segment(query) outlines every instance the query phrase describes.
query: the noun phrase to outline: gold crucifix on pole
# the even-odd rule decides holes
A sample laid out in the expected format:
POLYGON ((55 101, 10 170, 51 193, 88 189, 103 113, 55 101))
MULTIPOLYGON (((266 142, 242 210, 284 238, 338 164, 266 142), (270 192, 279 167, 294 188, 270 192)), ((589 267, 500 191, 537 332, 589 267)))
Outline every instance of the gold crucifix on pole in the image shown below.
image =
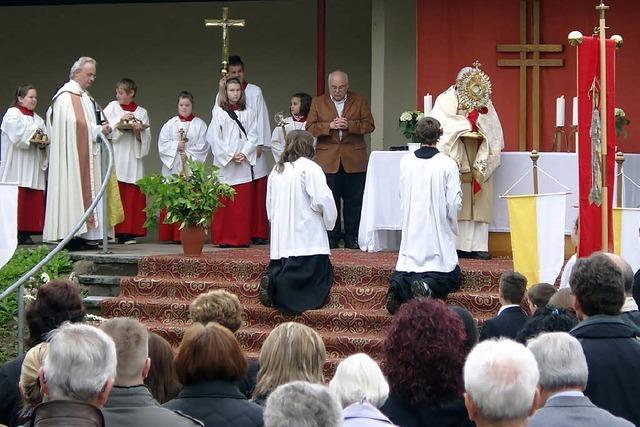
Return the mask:
POLYGON ((227 72, 229 53, 229 27, 245 27, 245 19, 229 19, 229 7, 223 7, 222 19, 204 19, 205 27, 215 26, 213 27, 222 27, 222 64, 221 75, 225 76, 227 72))
POLYGON ((559 67, 564 65, 563 59, 540 59, 540 53, 563 52, 563 44, 540 44, 540 0, 533 0, 533 11, 531 35, 532 43, 527 43, 527 0, 520 0, 520 44, 507 44, 497 45, 497 51, 508 53, 519 52, 520 59, 498 59, 498 66, 511 67, 516 66, 520 68, 520 94, 519 117, 519 151, 527 151, 527 67, 533 67, 532 83, 532 149, 540 151, 540 67, 545 66, 559 67), (528 58, 529 53, 532 57, 528 58))

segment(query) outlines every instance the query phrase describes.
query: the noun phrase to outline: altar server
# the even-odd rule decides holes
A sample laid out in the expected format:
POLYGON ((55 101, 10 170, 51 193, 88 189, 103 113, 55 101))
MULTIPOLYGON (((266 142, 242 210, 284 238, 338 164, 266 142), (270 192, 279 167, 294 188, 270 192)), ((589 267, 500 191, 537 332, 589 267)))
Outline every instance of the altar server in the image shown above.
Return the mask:
POLYGON ((337 211, 333 195, 326 182, 326 178, 320 166, 312 160, 314 156, 313 137, 310 133, 300 130, 294 130, 287 134, 285 150, 269 176, 267 191, 267 212, 271 224, 270 261, 266 275, 261 282, 259 294, 261 303, 267 306, 272 305, 280 311, 290 313, 300 313, 306 310, 320 308, 326 300, 333 282, 333 269, 329 259, 330 250, 327 231, 333 229, 337 216, 337 211))
MULTIPOLYGON (((272 133, 271 142, 271 148, 273 157, 276 164, 279 160, 285 147, 285 135, 294 130, 305 130, 306 119, 309 112, 312 100, 311 95, 304 93, 296 93, 291 96, 290 105, 290 116, 284 119, 284 131, 281 125, 277 124, 272 133)), ((314 140, 314 148, 315 146, 315 138, 314 140)))
MULTIPOLYGON (((158 147, 161 160, 163 164, 162 169, 163 176, 168 176, 172 174, 179 174, 185 170, 187 159, 194 159, 204 163, 210 150, 206 140, 206 123, 201 119, 193 114, 193 107, 194 99, 192 94, 186 91, 178 93, 178 114, 166 122, 161 129, 158 141, 158 147)), ((159 230, 159 240, 180 242, 180 223, 164 224, 165 212, 160 215, 159 230)))
POLYGON ((2 145, 2 154, 0 166, 0 182, 18 183, 18 240, 20 244, 33 244, 30 234, 41 234, 43 229, 45 212, 45 172, 47 168, 47 154, 45 143, 39 144, 31 143, 37 133, 44 134, 45 125, 43 119, 34 112, 37 104, 37 91, 33 85, 24 85, 17 89, 13 103, 2 119, 0 140, 2 145))
POLYGON ((238 78, 229 78, 223 84, 216 104, 212 113, 212 119, 207 132, 207 138, 214 155, 214 164, 220 168, 220 181, 230 185, 236 190, 234 200, 223 200, 224 207, 218 209, 214 215, 212 226, 212 243, 224 247, 245 247, 251 243, 252 213, 257 207, 252 180, 256 161, 256 152, 258 141, 255 113, 247 106, 244 91, 238 78))
POLYGON ((146 218, 144 211, 146 204, 146 198, 135 183, 144 176, 143 158, 147 156, 150 146, 151 134, 149 126, 149 118, 146 109, 136 104, 134 100, 137 93, 137 86, 133 80, 125 78, 116 83, 116 100, 108 104, 104 111, 106 117, 112 128, 112 139, 116 174, 120 193, 123 204, 125 221, 115 226, 115 234, 119 242, 126 244, 136 243, 135 238, 147 235, 144 225, 146 218))
POLYGON ((402 237, 396 269, 390 280, 390 287, 387 299, 387 308, 392 315, 400 304, 416 296, 430 296, 444 299, 449 292, 459 288, 462 278, 456 251, 456 237, 458 232, 457 215, 462 205, 462 192, 458 168, 454 160, 438 151, 436 144, 443 132, 437 119, 426 117, 417 122, 416 137, 421 146, 416 152, 405 155, 401 160, 399 185, 400 191, 402 215, 402 237))

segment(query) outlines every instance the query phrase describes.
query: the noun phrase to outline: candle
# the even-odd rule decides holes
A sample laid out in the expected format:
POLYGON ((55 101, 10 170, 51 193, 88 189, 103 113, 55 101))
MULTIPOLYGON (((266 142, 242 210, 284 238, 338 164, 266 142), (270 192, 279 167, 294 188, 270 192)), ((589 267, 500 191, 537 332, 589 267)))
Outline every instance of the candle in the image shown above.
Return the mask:
POLYGON ((565 123, 565 102, 564 95, 559 98, 557 98, 556 103, 556 126, 559 127, 563 127, 565 123))
POLYGON ((578 126, 578 99, 577 97, 573 97, 573 104, 572 121, 572 125, 574 126, 578 126))
POLYGON ((424 96, 424 115, 429 117, 432 111, 432 95, 428 93, 424 96))

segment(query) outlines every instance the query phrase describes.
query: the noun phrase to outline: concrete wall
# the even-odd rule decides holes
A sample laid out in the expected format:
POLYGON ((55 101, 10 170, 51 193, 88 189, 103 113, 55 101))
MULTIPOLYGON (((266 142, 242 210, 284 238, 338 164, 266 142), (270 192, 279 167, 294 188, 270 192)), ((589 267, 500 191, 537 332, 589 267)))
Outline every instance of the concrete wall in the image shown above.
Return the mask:
MULTIPOLYGON (((208 122, 218 79, 221 29, 204 28, 203 18, 221 18, 221 6, 231 6, 230 18, 246 18, 246 29, 231 29, 231 53, 240 54, 246 63, 246 78, 262 87, 271 116, 277 111, 288 111, 290 94, 301 90, 316 95, 316 2, 308 0, 274 0, 274 1, 91 5, 75 6, 0 6, 0 51, 3 57, 0 72, 0 112, 10 102, 16 87, 24 83, 34 83, 39 90, 40 103, 36 111, 43 116, 56 86, 67 81, 70 65, 81 55, 93 56, 98 62, 98 78, 91 90, 92 95, 104 105, 113 99, 114 84, 122 77, 134 78, 139 86, 138 103, 149 110, 155 141, 161 125, 175 114, 176 94, 181 90, 189 90, 195 95, 195 113, 208 122)), ((350 73, 351 89, 370 98, 371 78, 371 0, 327 0, 327 44, 326 59, 327 71, 338 67, 350 73)), ((146 161, 147 172, 159 171, 159 161, 155 142, 146 161)), ((412 67, 410 83, 415 87, 415 75, 412 67)))

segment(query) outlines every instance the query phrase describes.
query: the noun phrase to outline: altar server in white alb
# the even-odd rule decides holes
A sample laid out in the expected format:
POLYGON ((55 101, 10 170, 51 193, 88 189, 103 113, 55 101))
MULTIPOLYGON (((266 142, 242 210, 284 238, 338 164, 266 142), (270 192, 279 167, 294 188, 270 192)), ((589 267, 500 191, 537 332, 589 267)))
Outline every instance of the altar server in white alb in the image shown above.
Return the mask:
POLYGON ((399 182, 402 216, 402 237, 396 269, 390 280, 390 287, 387 298, 387 310, 393 314, 401 304, 417 296, 428 296, 445 299, 449 293, 459 288, 462 278, 456 250, 456 238, 458 231, 457 215, 462 205, 462 192, 458 169, 454 160, 438 151, 436 144, 442 133, 441 125, 435 118, 425 117, 418 122, 415 135, 422 148, 402 157, 400 165, 400 177, 399 182))
MULTIPOLYGON (((59 89, 53 98, 50 113, 46 116, 48 133, 50 139, 47 199, 43 240, 53 242, 63 239, 73 228, 96 197, 102 182, 102 173, 99 134, 108 135, 111 129, 108 123, 102 124, 97 117, 99 113, 97 105, 88 92, 96 77, 96 61, 89 57, 81 57, 72 66, 70 72, 70 80, 59 89)), ((76 235, 82 239, 79 244, 90 243, 102 238, 103 209, 101 200, 76 235)))
POLYGON ((212 225, 212 243, 224 247, 246 247, 251 243, 252 215, 257 208, 255 193, 256 189, 252 181, 252 170, 256 163, 256 153, 258 142, 257 123, 254 111, 247 106, 241 83, 237 78, 228 78, 221 88, 220 95, 212 113, 212 119, 207 132, 207 138, 214 155, 214 165, 220 168, 220 181, 232 186, 235 191, 234 200, 223 200, 224 207, 218 209, 214 215, 212 225))
POLYGON ((254 187, 253 194, 254 200, 252 210, 251 234, 252 242, 256 244, 266 244, 269 234, 268 222, 265 205, 266 199, 267 176, 270 171, 264 150, 270 148, 270 138, 271 134, 268 109, 260 87, 245 80, 245 67, 240 57, 234 55, 229 57, 228 78, 237 78, 242 84, 246 102, 246 107, 254 113, 256 124, 257 140, 256 159, 253 168, 253 175, 252 182, 254 187))
POLYGON ((455 84, 437 97, 431 115, 442 123, 444 131, 437 148, 456 162, 460 170, 463 194, 463 207, 459 215, 459 234, 457 240, 457 247, 460 257, 483 259, 491 259, 488 250, 488 230, 492 217, 493 195, 493 175, 500 163, 501 151, 504 147, 504 139, 500 121, 490 99, 490 84, 488 76, 477 67, 465 67, 458 74, 455 84))
MULTIPOLYGON (((158 147, 160 158, 162 162, 162 173, 165 177, 175 174, 179 174, 184 172, 189 159, 205 162, 210 150, 206 140, 207 124, 200 118, 195 116, 193 112, 194 100, 193 95, 189 92, 183 91, 178 94, 177 101, 177 109, 178 115, 173 117, 166 122, 161 129, 158 140, 158 147)), ((164 224, 166 213, 163 209, 161 213, 158 229, 159 240, 180 242, 180 223, 164 224)))
POLYGON ((294 130, 287 134, 285 150, 269 176, 267 194, 267 210, 271 226, 270 253, 270 262, 266 274, 261 281, 259 295, 261 303, 287 313, 300 313, 306 310, 320 308, 326 300, 333 282, 333 269, 329 259, 330 251, 327 230, 333 229, 338 215, 333 195, 326 182, 326 178, 321 167, 311 159, 314 157, 313 137, 308 131, 294 130))
POLYGON ((13 104, 7 111, 2 120, 0 142, 2 146, 2 154, 0 160, 0 181, 6 183, 18 183, 18 244, 33 244, 30 234, 42 234, 45 214, 45 175, 48 164, 46 146, 48 140, 43 138, 45 127, 43 119, 34 111, 37 105, 37 92, 35 87, 31 85, 24 85, 17 88, 13 104), (42 141, 38 143, 30 142, 36 140, 42 141))
MULTIPOLYGON (((284 127, 277 124, 272 133, 271 142, 271 149, 274 160, 277 164, 281 157, 285 146, 285 138, 288 133, 294 130, 305 130, 306 120, 308 114, 311 106, 312 98, 309 94, 301 93, 292 94, 290 102, 290 116, 284 119, 284 127)), ((315 146, 315 137, 314 139, 314 148, 315 146)))
POLYGON ((135 183, 144 176, 143 160, 149 152, 151 137, 148 112, 134 101, 138 90, 134 81, 125 77, 116 84, 116 100, 108 104, 104 111, 107 120, 112 126, 112 141, 115 160, 115 167, 119 190, 123 204, 125 221, 115 226, 115 234, 120 243, 128 244, 135 243, 135 237, 141 237, 146 235, 144 224, 146 217, 144 210, 146 206, 146 198, 135 183))

